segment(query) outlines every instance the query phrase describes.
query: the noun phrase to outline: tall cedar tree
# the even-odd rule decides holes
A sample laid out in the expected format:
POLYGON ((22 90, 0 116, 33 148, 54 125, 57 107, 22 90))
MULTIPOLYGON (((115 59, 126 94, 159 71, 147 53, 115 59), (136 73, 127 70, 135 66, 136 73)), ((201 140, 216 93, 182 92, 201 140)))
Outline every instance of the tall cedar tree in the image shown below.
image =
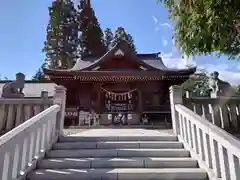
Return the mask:
POLYGON ((45 77, 43 72, 41 68, 39 68, 35 75, 32 77, 32 80, 37 81, 41 81, 45 80, 45 77))
POLYGON ((118 27, 116 31, 115 30, 115 34, 110 47, 114 46, 116 43, 122 39, 126 40, 129 44, 131 48, 135 53, 136 51, 136 49, 133 38, 131 35, 132 34, 127 33, 123 27, 118 27))
POLYGON ((112 45, 112 41, 114 40, 114 35, 111 30, 112 29, 109 28, 105 29, 104 34, 104 43, 108 50, 111 49, 112 45))
POLYGON ((47 65, 47 67, 54 68, 69 68, 73 66, 79 54, 77 53, 79 41, 78 36, 78 31, 77 12, 72 1, 70 0, 55 0, 49 8, 49 14, 50 18, 49 23, 47 27, 47 32, 46 41, 44 42, 44 46, 43 50, 46 54, 45 62, 47 65))
POLYGON ((240 13, 239 9, 240 5, 240 0, 172 0, 159 0, 160 2, 164 2, 165 6, 169 9, 169 14, 171 19, 175 21, 175 42, 178 47, 181 48, 184 53, 188 55, 193 55, 210 54, 216 51, 219 55, 223 54, 226 55, 231 59, 240 59, 240 13))
POLYGON ((47 79, 44 74, 43 70, 45 66, 45 64, 44 64, 40 67, 42 68, 39 68, 35 75, 32 77, 32 80, 38 81, 42 81, 47 80, 47 79))
POLYGON ((86 0, 81 0, 79 5, 78 8, 79 14, 78 18, 79 26, 79 30, 81 33, 80 44, 83 56, 88 56, 101 57, 107 50, 106 46, 104 44, 104 35, 102 31, 99 23, 94 11, 91 6, 90 1, 86 0))

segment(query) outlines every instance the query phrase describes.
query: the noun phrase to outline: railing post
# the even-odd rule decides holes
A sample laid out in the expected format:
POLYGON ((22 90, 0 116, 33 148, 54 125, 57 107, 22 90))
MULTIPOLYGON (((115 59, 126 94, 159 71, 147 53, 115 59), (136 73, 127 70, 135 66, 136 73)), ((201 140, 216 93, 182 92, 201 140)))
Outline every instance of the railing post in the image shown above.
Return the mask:
POLYGON ((56 131, 57 131, 59 136, 63 135, 64 123, 65 110, 66 98, 66 88, 62 86, 56 86, 55 88, 55 92, 53 100, 54 105, 55 104, 57 104, 61 106, 61 108, 57 115, 56 127, 56 131))
POLYGON ((188 91, 184 92, 186 93, 186 98, 190 98, 190 92, 188 91))
POLYGON ((41 91, 41 98, 45 100, 46 99, 48 99, 48 91, 41 91))
POLYGON ((177 104, 181 104, 183 103, 182 100, 182 88, 180 86, 174 85, 170 87, 170 100, 171 110, 172 124, 174 133, 177 135, 180 133, 179 126, 179 118, 177 113, 175 109, 175 105, 177 104))

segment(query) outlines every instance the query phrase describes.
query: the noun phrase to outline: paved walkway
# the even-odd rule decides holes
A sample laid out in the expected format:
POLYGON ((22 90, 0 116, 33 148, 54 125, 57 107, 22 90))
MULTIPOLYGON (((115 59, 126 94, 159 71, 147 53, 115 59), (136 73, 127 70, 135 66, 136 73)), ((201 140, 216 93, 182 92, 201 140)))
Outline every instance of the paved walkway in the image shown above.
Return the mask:
POLYGON ((157 130, 145 129, 121 129, 111 129, 105 128, 107 129, 91 129, 85 130, 81 132, 77 132, 73 134, 69 135, 70 136, 83 136, 87 137, 102 136, 166 136, 173 135, 173 133, 172 129, 157 130))

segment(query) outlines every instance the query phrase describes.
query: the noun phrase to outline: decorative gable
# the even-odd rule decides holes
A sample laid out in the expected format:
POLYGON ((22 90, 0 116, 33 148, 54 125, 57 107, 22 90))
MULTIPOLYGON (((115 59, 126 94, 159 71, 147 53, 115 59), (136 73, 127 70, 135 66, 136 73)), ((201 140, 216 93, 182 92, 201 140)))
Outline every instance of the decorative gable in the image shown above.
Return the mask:
POLYGON ((119 49, 113 54, 116 56, 124 56, 124 52, 120 49, 119 49))
MULTIPOLYGON (((83 69, 86 70, 93 70, 97 71, 106 70, 115 70, 120 69, 118 70, 128 69, 144 71, 151 69, 155 69, 155 68, 150 66, 141 59, 136 53, 130 47, 127 41, 123 40, 121 40, 105 54, 91 65, 83 69)), ((156 54, 154 54, 154 58, 156 58, 156 54)))

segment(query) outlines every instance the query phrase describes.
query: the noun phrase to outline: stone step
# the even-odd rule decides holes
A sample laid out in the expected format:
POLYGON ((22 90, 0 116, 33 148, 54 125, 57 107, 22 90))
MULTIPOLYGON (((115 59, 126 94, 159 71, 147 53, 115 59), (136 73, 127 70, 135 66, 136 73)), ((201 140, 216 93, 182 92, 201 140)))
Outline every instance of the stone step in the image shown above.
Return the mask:
POLYGON ((88 136, 63 136, 59 137, 59 141, 62 142, 91 142, 108 141, 177 141, 177 137, 172 135, 168 135, 166 136, 101 136, 103 137, 99 136, 94 137, 88 136))
POLYGON ((183 148, 183 147, 182 143, 175 141, 131 141, 105 141, 101 142, 63 142, 54 144, 52 148, 55 149, 105 149, 124 148, 183 148))
POLYGON ((203 170, 199 168, 166 168, 162 169, 154 168, 151 169, 147 168, 120 168, 114 169, 109 169, 54 169, 56 170, 48 169, 40 169, 35 171, 28 174, 28 179, 31 180, 75 180, 84 179, 88 180, 92 179, 97 180, 154 180, 207 180, 207 173, 203 170))
POLYGON ((199 167, 197 161, 192 159, 193 158, 159 158, 149 157, 143 158, 139 157, 137 158, 61 158, 49 159, 45 159, 39 162, 37 166, 40 169, 62 169, 66 168, 73 169, 94 168, 103 168, 101 167, 108 168, 195 168, 199 167))
POLYGON ((190 153, 184 149, 131 149, 117 148, 115 149, 92 149, 72 150, 52 150, 46 153, 46 157, 51 158, 75 158, 88 157, 86 158, 95 157, 189 157, 190 153))

